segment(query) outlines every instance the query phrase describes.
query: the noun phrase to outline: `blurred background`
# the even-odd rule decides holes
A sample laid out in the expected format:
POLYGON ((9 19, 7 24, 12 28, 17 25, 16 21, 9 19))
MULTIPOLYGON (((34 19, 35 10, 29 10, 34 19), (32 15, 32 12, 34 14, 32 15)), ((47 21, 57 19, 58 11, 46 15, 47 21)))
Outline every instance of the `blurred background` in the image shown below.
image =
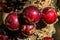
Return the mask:
POLYGON ((54 39, 55 40, 60 40, 60 18, 59 16, 59 20, 55 25, 56 33, 53 35, 54 39))

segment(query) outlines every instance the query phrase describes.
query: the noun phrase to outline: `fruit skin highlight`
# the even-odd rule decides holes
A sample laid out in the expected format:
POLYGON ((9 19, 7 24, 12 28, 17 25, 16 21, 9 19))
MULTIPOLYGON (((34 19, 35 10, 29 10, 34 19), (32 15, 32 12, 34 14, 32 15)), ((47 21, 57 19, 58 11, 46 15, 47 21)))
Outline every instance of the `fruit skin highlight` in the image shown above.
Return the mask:
POLYGON ((54 23, 55 22, 57 18, 57 14, 56 10, 50 7, 46 7, 48 8, 43 9, 42 14, 42 18, 45 23, 50 24, 54 23))
POLYGON ((21 31, 24 36, 28 36, 32 35, 35 31, 36 28, 35 25, 23 25, 21 29, 21 31))
POLYGON ((24 16, 24 17, 27 21, 28 22, 33 23, 31 22, 36 23, 40 20, 41 16, 41 13, 39 9, 33 6, 30 6, 25 8, 23 16, 24 16))
POLYGON ((18 20, 18 14, 14 12, 13 13, 9 13, 11 14, 7 16, 6 20, 5 24, 6 23, 8 29, 16 30, 19 29, 20 24, 18 20))

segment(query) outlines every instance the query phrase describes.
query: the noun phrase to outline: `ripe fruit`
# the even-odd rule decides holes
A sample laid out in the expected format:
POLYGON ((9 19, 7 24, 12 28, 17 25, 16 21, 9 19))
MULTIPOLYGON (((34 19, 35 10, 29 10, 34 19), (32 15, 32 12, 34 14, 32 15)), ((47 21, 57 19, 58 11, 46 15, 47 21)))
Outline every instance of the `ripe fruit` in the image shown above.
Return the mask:
POLYGON ((14 9, 11 7, 6 7, 4 6, 3 8, 3 12, 8 13, 12 11, 14 9))
POLYGON ((0 6, 0 10, 1 12, 3 8, 3 4, 1 2, 0 6))
POLYGON ((30 7, 26 7, 24 11, 24 17, 27 21, 33 23, 31 22, 37 23, 39 20, 41 16, 41 13, 38 8, 37 8, 33 6, 28 6, 30 7))
POLYGON ((47 7, 48 8, 43 9, 42 14, 42 19, 43 19, 45 23, 50 24, 54 23, 56 21, 57 17, 57 11, 56 13, 55 9, 47 7))
POLYGON ((9 15, 8 16, 6 19, 6 22, 5 22, 8 28, 14 30, 15 30, 19 28, 19 24, 18 17, 17 13, 14 12, 9 15))
POLYGON ((36 29, 35 25, 23 25, 21 30, 23 35, 28 36, 32 35, 35 31, 35 27, 36 29))
POLYGON ((0 40, 8 40, 8 36, 6 35, 1 35, 0 33, 0 40))
POLYGON ((54 39, 50 37, 47 37, 43 38, 43 40, 52 40, 54 39))

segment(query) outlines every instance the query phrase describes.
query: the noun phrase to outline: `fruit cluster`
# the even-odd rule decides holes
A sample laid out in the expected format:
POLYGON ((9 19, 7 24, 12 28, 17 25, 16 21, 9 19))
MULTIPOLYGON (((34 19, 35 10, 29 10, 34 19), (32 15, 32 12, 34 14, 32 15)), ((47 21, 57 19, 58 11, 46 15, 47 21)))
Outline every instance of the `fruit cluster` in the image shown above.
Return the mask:
MULTIPOLYGON (((7 29, 9 30, 9 33, 11 33, 11 32, 19 31, 19 33, 21 33, 22 35, 27 36, 29 37, 30 35, 34 34, 35 35, 34 33, 36 32, 37 28, 39 28, 41 26, 37 27, 37 24, 41 19, 45 24, 52 24, 55 23, 56 20, 57 18, 57 13, 56 10, 51 7, 47 7, 47 6, 49 6, 50 3, 51 3, 51 0, 39 0, 37 1, 37 0, 36 1, 34 0, 32 2, 30 2, 30 4, 32 4, 33 6, 30 6, 29 3, 27 0, 5 0, 3 1, 3 0, 1 0, 2 1, 0 5, 0 11, 2 11, 4 15, 3 15, 4 17, 3 17, 4 25, 6 25, 4 27, 6 26, 7 29), (23 13, 21 12, 21 13, 19 13, 16 11, 16 9, 20 12, 21 11, 21 9, 23 10, 23 13), (27 7, 22 8, 23 7, 23 4, 24 6, 28 6, 24 4, 28 4, 29 6, 27 7), (42 10, 40 10, 40 8, 42 8, 42 10), (26 3, 24 2, 27 1, 26 3), (39 7, 39 9, 37 7, 39 7), (35 6, 37 6, 35 7, 35 6), (12 31, 10 32, 10 31, 12 31), (39 1, 40 1, 40 2, 39 1), (42 2, 43 2, 43 3, 42 2), (46 7, 46 8, 45 8, 46 7), (44 9, 43 8, 44 8, 44 9)), ((3 35, 4 34, 0 35, 0 38, 1 40, 8 40, 8 37, 5 37, 6 35, 3 35)), ((54 40, 51 37, 46 37, 41 40, 54 40)), ((50 32, 51 30, 49 31, 50 32)), ((40 29, 39 29, 40 30, 40 29)), ((12 35, 12 34, 11 34, 12 35)))
POLYGON ((41 11, 41 10, 39 10, 37 7, 34 6, 29 6, 29 7, 27 7, 24 10, 22 14, 22 18, 24 18, 21 20, 21 15, 18 15, 18 13, 17 12, 12 12, 12 13, 10 13, 11 11, 15 10, 15 8, 18 9, 19 6, 19 3, 21 4, 19 1, 16 0, 13 0, 13 1, 11 0, 11 1, 7 0, 8 3, 5 3, 5 2, 1 4, 1 6, 0 6, 3 10, 2 11, 6 13, 10 13, 6 18, 5 20, 5 24, 7 28, 12 31, 15 31, 15 30, 21 29, 21 31, 23 34, 29 35, 34 32, 31 32, 31 30, 34 31, 36 29, 36 23, 38 23, 40 20, 43 20, 45 24, 46 23, 46 24, 51 24, 54 23, 56 20, 57 19, 57 14, 56 12, 55 9, 51 8, 51 7, 47 7, 47 8, 45 8, 41 11), (22 21, 25 21, 26 23, 24 25, 24 22, 22 23, 22 21), (17 5, 18 2, 18 5, 17 5), (13 6, 16 5, 16 6, 13 6), (26 24, 27 23, 27 24, 26 24), (34 30, 33 30, 34 29, 34 30), (27 31, 28 30, 28 31, 27 31))
MULTIPOLYGON (((25 36, 29 36, 33 34, 34 34, 34 33, 36 29, 36 23, 38 23, 41 19, 44 23, 49 24, 51 24, 55 22, 57 18, 57 14, 56 10, 50 7, 47 7, 42 10, 39 10, 37 7, 33 6, 29 6, 25 8, 22 14, 22 15, 17 13, 17 12, 11 12, 12 11, 9 7, 8 10, 5 10, 5 8, 3 8, 4 10, 3 11, 7 13, 8 12, 9 13, 10 11, 11 13, 7 16, 5 20, 5 24, 8 29, 12 31, 15 31, 20 29, 21 32, 19 33, 21 33, 25 36), (22 18, 21 19, 21 17, 22 17, 22 18)), ((44 39, 42 40, 46 40, 46 38, 44 39)), ((47 38, 48 39, 50 40, 50 38, 47 38)), ((52 40, 52 39, 51 38, 51 40, 52 40)))

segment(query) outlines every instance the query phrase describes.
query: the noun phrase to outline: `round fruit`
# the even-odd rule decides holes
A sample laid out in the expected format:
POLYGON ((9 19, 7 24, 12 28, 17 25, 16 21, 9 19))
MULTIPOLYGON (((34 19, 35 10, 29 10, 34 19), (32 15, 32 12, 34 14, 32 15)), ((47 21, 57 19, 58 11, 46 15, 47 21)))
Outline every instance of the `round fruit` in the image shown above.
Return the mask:
POLYGON ((17 13, 14 12, 12 13, 11 14, 7 16, 6 21, 7 22, 5 22, 8 28, 14 30, 18 29, 20 24, 19 25, 18 17, 17 13))
POLYGON ((35 25, 23 25, 21 30, 23 35, 28 36, 32 35, 35 31, 36 28, 35 25))
POLYGON ((4 6, 3 8, 3 12, 8 13, 12 11, 14 9, 11 7, 6 7, 4 6))
POLYGON ((55 9, 48 7, 44 9, 43 8, 42 15, 42 19, 43 19, 45 23, 50 24, 54 23, 56 21, 57 17, 57 13, 55 9))
POLYGON ((1 12, 3 8, 3 4, 1 2, 0 6, 0 10, 1 12))
POLYGON ((41 13, 38 8, 37 8, 33 6, 28 6, 30 7, 26 7, 24 11, 24 17, 28 22, 32 22, 37 23, 39 20, 41 16, 41 13))
POLYGON ((47 37, 43 38, 43 40, 52 40, 54 39, 50 37, 47 37))
POLYGON ((6 35, 1 35, 0 33, 0 40, 8 40, 8 36, 6 35))

